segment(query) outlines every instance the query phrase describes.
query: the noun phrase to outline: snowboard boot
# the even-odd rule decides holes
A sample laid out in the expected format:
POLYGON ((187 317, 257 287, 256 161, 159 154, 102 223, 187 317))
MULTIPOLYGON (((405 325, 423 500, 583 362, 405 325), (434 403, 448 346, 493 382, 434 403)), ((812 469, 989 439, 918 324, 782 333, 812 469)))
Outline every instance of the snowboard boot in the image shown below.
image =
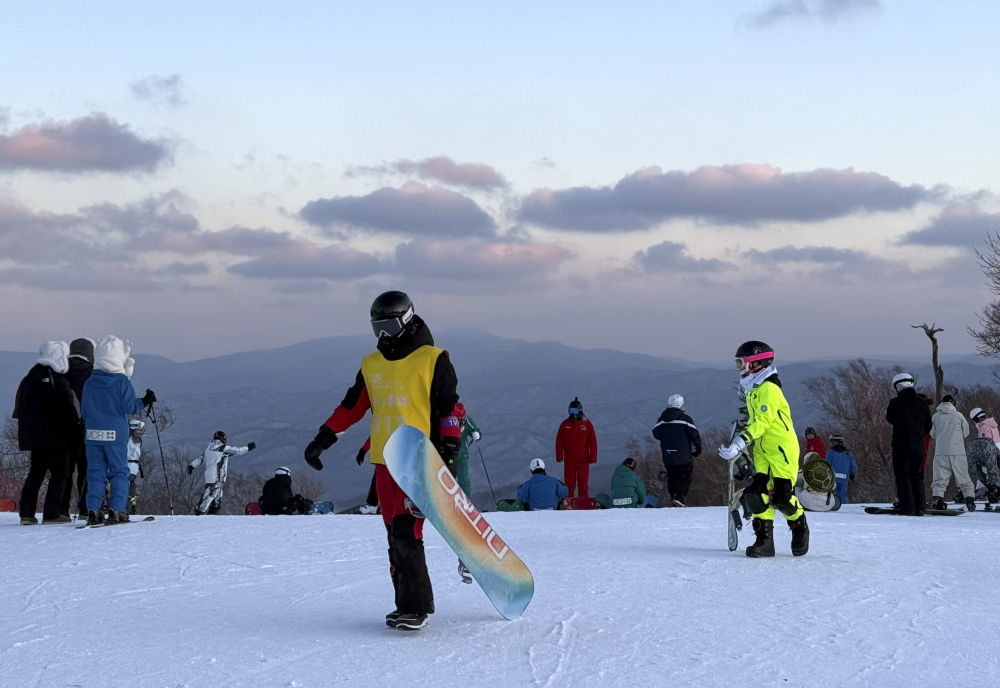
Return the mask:
POLYGON ((959 505, 963 505, 966 500, 961 489, 956 494, 954 500, 954 504, 959 505))
POLYGON ((401 614, 398 609, 386 614, 385 620, 386 625, 391 628, 396 628, 398 619, 400 618, 401 614))
POLYGON ((67 515, 59 515, 54 517, 43 517, 43 524, 54 524, 69 523, 73 520, 67 515))
POLYGON ((39 520, 34 516, 20 516, 20 525, 37 525, 39 520))
POLYGON ((973 497, 967 497, 965 500, 965 506, 967 511, 975 511, 976 505, 973 497))
POLYGON ((803 556, 808 552, 809 544, 809 530, 806 518, 805 510, 797 520, 787 522, 792 534, 791 547, 792 554, 795 556, 803 556))
POLYGON ((398 614, 395 620, 395 624, 394 629, 406 631, 414 631, 422 629, 427 624, 427 614, 420 612, 404 612, 398 614))
POLYGON ((127 511, 109 511, 107 521, 107 525, 126 523, 130 520, 127 511))
POLYGON ((937 510, 944 510, 948 508, 943 498, 939 496, 933 498, 931 506, 932 509, 937 510))
POLYGON ((774 557, 775 555, 773 536, 773 521, 754 517, 752 524, 753 530, 756 537, 755 542, 746 548, 746 556, 754 558, 769 557, 774 557))

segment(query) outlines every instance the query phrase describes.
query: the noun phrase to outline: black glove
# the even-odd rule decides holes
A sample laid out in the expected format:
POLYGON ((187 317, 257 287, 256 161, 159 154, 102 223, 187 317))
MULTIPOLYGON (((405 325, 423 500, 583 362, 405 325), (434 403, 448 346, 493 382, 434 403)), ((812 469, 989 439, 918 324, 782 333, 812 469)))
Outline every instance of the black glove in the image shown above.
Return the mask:
POLYGON ((461 441, 459 437, 446 437, 441 439, 438 451, 443 461, 453 475, 457 472, 457 462, 460 452, 461 441))
POLYGON ((256 442, 252 441, 247 444, 247 447, 248 451, 253 451, 256 447, 256 442))
POLYGON ((307 446, 304 453, 305 459, 308 465, 317 470, 323 470, 323 464, 319 457, 321 453, 334 444, 337 440, 337 435, 328 426, 323 425, 313 440, 307 446))
POLYGON ((363 446, 358 452, 356 456, 356 462, 360 467, 364 461, 367 451, 363 446))
POLYGON ((190 465, 189 464, 186 468, 186 473, 189 475, 193 473, 194 469, 194 467, 190 465))
POLYGON ((148 408, 157 401, 156 395, 152 390, 147 388, 144 395, 141 400, 144 407, 148 408))

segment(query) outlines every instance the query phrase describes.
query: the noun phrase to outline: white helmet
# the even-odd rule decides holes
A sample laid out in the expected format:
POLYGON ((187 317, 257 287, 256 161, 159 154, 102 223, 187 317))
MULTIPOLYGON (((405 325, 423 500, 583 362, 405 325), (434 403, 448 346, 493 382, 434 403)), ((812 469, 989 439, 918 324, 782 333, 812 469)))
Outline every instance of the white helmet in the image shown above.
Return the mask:
POLYGON ((679 394, 670 395, 667 401, 667 408, 675 408, 684 409, 684 397, 679 394))
POLYGON ((544 461, 540 458, 536 457, 531 460, 529 464, 529 471, 533 472, 539 469, 545 470, 545 465, 544 461))
POLYGON ((288 475, 290 478, 291 473, 289 468, 282 466, 275 469, 274 476, 282 475, 288 475))
POLYGON ((969 412, 969 419, 976 421, 981 414, 984 418, 986 415, 982 408, 977 407, 973 409, 969 412))
POLYGON ((135 419, 129 421, 129 427, 130 431, 143 430, 144 428, 144 421, 135 419))
POLYGON ((893 389, 897 392, 903 389, 914 387, 914 379, 912 375, 908 373, 899 373, 893 377, 892 382, 893 389))

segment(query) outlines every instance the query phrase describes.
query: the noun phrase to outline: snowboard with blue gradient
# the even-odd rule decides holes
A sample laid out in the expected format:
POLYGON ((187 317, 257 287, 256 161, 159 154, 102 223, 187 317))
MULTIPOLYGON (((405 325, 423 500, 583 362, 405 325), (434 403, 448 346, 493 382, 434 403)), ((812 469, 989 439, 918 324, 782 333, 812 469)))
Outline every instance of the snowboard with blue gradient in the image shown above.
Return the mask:
POLYGON ((391 476, 458 556, 500 614, 508 619, 515 619, 522 614, 532 599, 534 588, 532 573, 486 520, 464 493, 427 436, 417 428, 403 424, 392 433, 383 450, 383 456, 391 476))

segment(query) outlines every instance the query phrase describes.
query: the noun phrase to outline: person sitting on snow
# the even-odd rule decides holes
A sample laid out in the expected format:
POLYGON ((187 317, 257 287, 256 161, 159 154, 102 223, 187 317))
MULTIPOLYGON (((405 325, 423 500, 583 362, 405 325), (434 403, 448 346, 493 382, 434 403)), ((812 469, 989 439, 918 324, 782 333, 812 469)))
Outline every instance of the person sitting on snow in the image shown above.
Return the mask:
POLYGON ((217 514, 221 507, 221 501, 224 485, 228 475, 228 461, 231 456, 243 455, 255 449, 256 443, 251 441, 246 446, 233 446, 227 445, 226 434, 221 430, 214 433, 212 440, 203 453, 188 465, 186 470, 189 475, 204 461, 205 465, 205 487, 202 497, 194 511, 194 515, 217 514))
POLYGON ((552 510, 557 508, 561 500, 569 496, 569 491, 566 485, 560 481, 546 474, 544 460, 536 457, 529 462, 529 469, 532 474, 531 478, 518 487, 517 498, 525 505, 527 510, 552 510))
POLYGON ((296 513, 307 514, 311 505, 311 501, 303 498, 301 494, 293 494, 291 483, 291 472, 289 468, 283 466, 275 469, 274 476, 266 481, 262 489, 262 494, 258 501, 260 505, 262 514, 271 515, 292 514, 296 513))
POLYGON ((630 508, 642 505, 646 498, 646 491, 644 483, 641 477, 635 473, 636 465, 636 460, 629 456, 614 471, 611 483, 612 487, 610 497, 605 493, 598 494, 597 499, 602 508, 630 508))

